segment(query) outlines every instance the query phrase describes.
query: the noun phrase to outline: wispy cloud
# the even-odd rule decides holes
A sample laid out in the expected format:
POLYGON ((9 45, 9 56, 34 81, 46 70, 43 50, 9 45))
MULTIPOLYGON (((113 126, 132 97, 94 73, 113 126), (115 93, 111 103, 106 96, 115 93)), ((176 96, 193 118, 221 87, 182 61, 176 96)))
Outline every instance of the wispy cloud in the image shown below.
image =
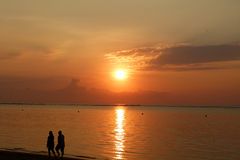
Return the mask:
POLYGON ((54 61, 62 58, 65 52, 64 48, 61 46, 51 46, 47 44, 39 45, 32 44, 26 45, 26 44, 21 47, 18 45, 15 46, 11 48, 7 47, 5 48, 0 48, 0 61, 7 60, 14 60, 18 58, 25 57, 34 57, 37 59, 42 58, 40 59, 50 60, 54 60, 54 61))
POLYGON ((21 55, 21 53, 19 52, 3 52, 5 53, 0 53, 0 60, 5 60, 15 58, 21 55))
POLYGON ((180 71, 187 70, 200 70, 219 69, 228 68, 239 67, 239 65, 230 65, 229 62, 240 61, 240 45, 230 45, 226 44, 222 45, 209 45, 201 46, 185 45, 182 44, 178 45, 174 45, 151 47, 137 48, 130 50, 126 50, 114 52, 106 54, 106 56, 112 63, 119 64, 125 64, 136 69, 159 70, 176 70, 180 71))
POLYGON ((145 47, 141 48, 137 48, 128 50, 123 50, 109 53, 105 55, 106 58, 115 65, 120 66, 124 66, 129 68, 140 69, 144 68, 149 66, 149 62, 157 58, 159 54, 160 49, 161 51, 160 47, 152 48, 154 47, 145 47))

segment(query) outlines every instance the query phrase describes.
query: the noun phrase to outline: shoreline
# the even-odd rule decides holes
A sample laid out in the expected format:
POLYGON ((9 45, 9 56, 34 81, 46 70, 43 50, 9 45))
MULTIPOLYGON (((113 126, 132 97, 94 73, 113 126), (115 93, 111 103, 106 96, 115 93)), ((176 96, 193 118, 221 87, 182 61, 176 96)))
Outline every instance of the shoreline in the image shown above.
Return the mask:
MULTIPOLYGON (((34 152, 21 151, 11 150, 0 150, 0 159, 5 160, 36 160, 55 160, 53 156, 49 159, 48 158, 48 153, 34 152)), ((98 158, 87 156, 71 156, 67 155, 62 158, 65 160, 91 160, 96 159, 98 158)))

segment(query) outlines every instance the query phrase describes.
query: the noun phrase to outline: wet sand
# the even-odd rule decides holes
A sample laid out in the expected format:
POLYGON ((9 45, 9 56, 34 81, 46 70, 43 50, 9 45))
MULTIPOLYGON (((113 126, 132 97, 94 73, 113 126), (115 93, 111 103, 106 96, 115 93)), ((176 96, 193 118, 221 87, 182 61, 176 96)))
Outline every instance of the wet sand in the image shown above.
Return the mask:
MULTIPOLYGON (((56 160, 52 157, 49 159, 47 153, 46 154, 32 153, 23 152, 11 151, 0 150, 0 159, 3 160, 56 160)), ((76 156, 76 158, 64 157, 63 156, 63 160, 86 160, 97 159, 93 157, 81 156, 76 156)))

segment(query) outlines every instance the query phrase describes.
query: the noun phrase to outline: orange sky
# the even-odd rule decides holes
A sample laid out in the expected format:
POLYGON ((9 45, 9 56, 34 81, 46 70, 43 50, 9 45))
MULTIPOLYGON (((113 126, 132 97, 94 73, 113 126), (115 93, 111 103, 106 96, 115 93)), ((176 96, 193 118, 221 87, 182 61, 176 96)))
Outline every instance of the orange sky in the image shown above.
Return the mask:
POLYGON ((218 0, 217 2, 204 0, 197 2, 189 0, 149 0, 115 1, 107 0, 103 3, 96 0, 90 2, 86 0, 80 1, 54 0, 50 2, 25 0, 21 1, 13 0, 0 2, 0 45, 0 102, 26 102, 59 103, 99 103, 110 104, 114 103, 149 104, 178 104, 201 105, 239 105, 240 87, 240 33, 239 29, 240 25, 240 2, 233 0, 218 0), (126 70, 128 78, 120 81, 113 77, 113 72, 120 68, 126 70))

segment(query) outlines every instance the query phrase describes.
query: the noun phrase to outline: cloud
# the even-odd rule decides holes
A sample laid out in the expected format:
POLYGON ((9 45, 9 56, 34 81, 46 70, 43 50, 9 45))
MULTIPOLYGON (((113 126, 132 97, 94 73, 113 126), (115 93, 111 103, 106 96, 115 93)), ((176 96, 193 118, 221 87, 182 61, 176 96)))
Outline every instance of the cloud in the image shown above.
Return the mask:
POLYGON ((0 48, 0 61, 3 60, 10 60, 18 58, 25 55, 26 57, 26 55, 39 58, 40 57, 44 57, 50 59, 56 59, 61 56, 62 56, 62 51, 56 47, 45 44, 46 45, 37 45, 33 44, 27 45, 25 44, 22 46, 17 45, 10 48, 8 46, 4 48, 0 48))
POLYGON ((0 53, 0 60, 5 60, 15 58, 21 55, 21 53, 19 52, 3 52, 5 53, 0 53))
POLYGON ((137 48, 129 50, 125 50, 114 52, 109 53, 104 56, 112 63, 116 66, 124 66, 128 68, 141 69, 149 66, 149 62, 152 60, 157 58, 161 49, 158 47, 154 48, 150 47, 146 47, 142 48, 137 48))
POLYGON ((64 103, 96 104, 153 104, 157 104, 164 101, 164 102, 169 101, 169 93, 165 92, 150 91, 128 92, 113 92, 105 89, 93 88, 88 88, 88 86, 84 85, 77 79, 73 79, 69 81, 69 79, 59 79, 59 77, 44 78, 42 79, 36 78, 4 77, 0 77, 0 102, 3 103, 64 103))
POLYGON ((217 45, 215 46, 181 46, 164 49, 157 59, 154 60, 156 63, 164 65, 165 64, 177 64, 175 65, 187 64, 206 63, 210 62, 229 61, 240 60, 240 46, 238 45, 217 45))
POLYGON ((110 53, 105 56, 113 62, 117 64, 124 63, 128 64, 128 66, 133 67, 137 69, 158 70, 176 70, 180 71, 185 70, 200 70, 219 69, 232 68, 236 67, 240 67, 239 63, 240 59, 240 45, 230 45, 226 44, 222 45, 214 45, 196 46, 180 44, 181 45, 174 45, 151 47, 138 48, 130 50, 119 51, 110 53), (228 62, 238 62, 238 64, 232 65, 228 62))
POLYGON ((107 105, 116 104, 151 104, 184 105, 227 105, 225 106, 234 105, 239 105, 240 103, 239 94, 240 96, 240 91, 237 87, 233 90, 212 90, 201 92, 190 92, 186 93, 182 92, 165 92, 157 91, 141 90, 133 92, 113 92, 105 89, 93 88, 88 88, 89 86, 84 85, 80 83, 78 79, 73 79, 69 81, 69 79, 59 79, 59 77, 52 77, 49 79, 28 78, 10 77, 0 77, 0 103, 19 103, 62 104, 109 104, 107 105))

